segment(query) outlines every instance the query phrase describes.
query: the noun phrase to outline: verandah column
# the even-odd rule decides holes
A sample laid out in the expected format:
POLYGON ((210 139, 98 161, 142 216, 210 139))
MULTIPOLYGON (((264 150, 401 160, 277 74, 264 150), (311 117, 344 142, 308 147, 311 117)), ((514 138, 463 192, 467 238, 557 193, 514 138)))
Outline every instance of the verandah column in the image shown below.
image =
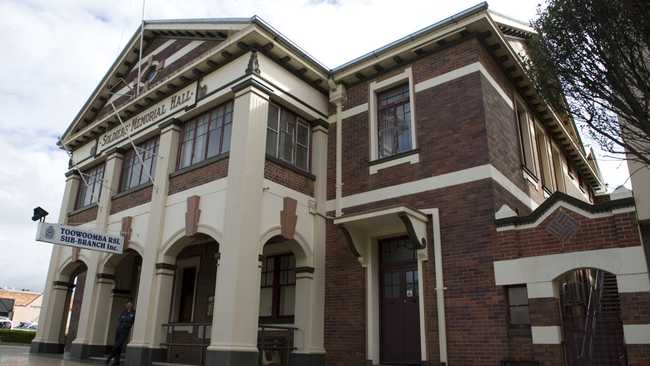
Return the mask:
POLYGON ((295 322, 298 329, 294 343, 297 348, 291 355, 292 363, 299 365, 307 364, 315 366, 325 364, 324 333, 325 250, 326 228, 326 204, 328 125, 323 121, 312 128, 311 162, 312 172, 316 177, 314 188, 314 194, 317 210, 322 216, 314 215, 313 248, 313 267, 296 269, 295 322))
MULTIPOLYGON (((98 355, 103 355, 106 350, 105 336, 110 314, 109 306, 112 290, 114 286, 115 279, 112 273, 97 273, 95 284, 93 287, 89 287, 91 282, 86 283, 86 291, 91 292, 93 306, 90 310, 89 318, 87 324, 82 325, 87 333, 87 343, 82 347, 81 354, 82 358, 98 355)), ((123 155, 121 149, 114 149, 107 153, 107 158, 104 177, 98 210, 96 226, 96 230, 101 233, 107 232, 113 194, 117 192, 123 160, 123 155)), ((93 253, 93 257, 99 257, 98 253, 93 253)), ((103 255, 101 259, 103 262, 103 255)))
POLYGON ((169 174, 175 167, 180 131, 179 122, 173 119, 160 124, 161 132, 155 170, 154 184, 150 206, 150 213, 145 236, 145 241, 139 285, 135 323, 133 327, 131 341, 127 347, 126 362, 127 366, 137 366, 147 364, 162 359, 163 350, 160 344, 163 323, 167 321, 168 313, 160 312, 160 307, 170 302, 171 298, 162 297, 170 283, 165 279, 161 280, 157 266, 158 254, 162 239, 162 229, 165 218, 165 208, 169 186, 169 174))
MULTIPOLYGON (((106 316, 105 304, 111 294, 106 288, 106 280, 99 284, 97 277, 100 259, 104 257, 95 251, 87 257, 87 272, 84 286, 84 290, 79 319, 77 335, 71 346, 70 352, 72 357, 81 359, 89 357, 92 353, 92 338, 97 338, 95 334, 102 331, 94 328, 98 316, 106 316)), ((98 210, 95 227, 96 232, 106 233, 111 207, 111 197, 117 186, 122 162, 122 154, 117 150, 110 151, 107 157, 98 205, 98 210)), ((94 347, 96 352, 102 353, 103 349, 96 350, 99 347, 94 347)), ((96 344, 94 346, 105 346, 96 344)))
MULTIPOLYGON (((63 254, 63 247, 54 245, 52 249, 46 284, 43 294, 43 298, 42 305, 39 316, 40 325, 36 336, 31 343, 31 352, 40 353, 62 353, 64 346, 61 336, 62 323, 65 313, 65 301, 70 287, 55 284, 59 274, 56 272, 61 263, 61 257, 63 254)), ((66 181, 62 203, 60 208, 58 222, 63 224, 67 223, 67 214, 74 206, 79 186, 80 179, 79 174, 75 171, 69 171, 66 175, 66 181)))
POLYGON ((260 204, 262 200, 264 173, 267 118, 270 90, 251 78, 232 88, 235 95, 231 147, 228 172, 228 190, 225 211, 223 243, 220 243, 220 259, 215 289, 215 300, 211 334, 211 341, 207 355, 207 364, 226 366, 252 366, 258 363, 257 339, 259 307, 260 266, 258 256, 258 249, 260 232, 260 204))

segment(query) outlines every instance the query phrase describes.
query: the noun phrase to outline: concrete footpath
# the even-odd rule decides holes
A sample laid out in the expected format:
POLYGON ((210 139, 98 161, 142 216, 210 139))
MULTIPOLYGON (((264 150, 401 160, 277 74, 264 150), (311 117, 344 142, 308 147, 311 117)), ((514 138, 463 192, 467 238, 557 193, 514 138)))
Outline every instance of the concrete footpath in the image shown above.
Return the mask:
POLYGON ((10 345, 5 343, 0 345, 0 365, 3 366, 88 366, 90 363, 82 363, 77 361, 67 360, 63 358, 63 355, 38 355, 29 353, 29 346, 17 345, 10 345))

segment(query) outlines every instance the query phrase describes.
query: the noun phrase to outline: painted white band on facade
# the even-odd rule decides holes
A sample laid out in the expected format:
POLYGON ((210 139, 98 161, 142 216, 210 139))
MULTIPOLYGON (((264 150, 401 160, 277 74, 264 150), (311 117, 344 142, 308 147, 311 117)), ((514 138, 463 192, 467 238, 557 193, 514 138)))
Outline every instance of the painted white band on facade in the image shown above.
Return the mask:
POLYGON ((648 277, 648 273, 641 273, 637 274, 631 274, 617 275, 617 285, 619 293, 650 292, 650 278, 648 277))
MULTIPOLYGON (((461 184, 474 182, 485 179, 492 179, 510 193, 531 209, 535 209, 539 206, 533 199, 520 189, 516 185, 490 164, 487 164, 475 167, 404 183, 342 197, 342 208, 352 207, 365 204, 404 196, 448 187, 461 184)), ((327 201, 327 211, 334 211, 336 203, 334 199, 327 201)))
POLYGON ((562 335, 560 326, 531 326, 532 340, 532 344, 561 344, 562 339, 562 335))
POLYGON ((398 165, 407 163, 414 164, 419 162, 419 153, 416 153, 396 159, 389 160, 383 163, 371 165, 369 167, 369 174, 376 174, 380 170, 390 167, 398 165))
MULTIPOLYGON (((437 76, 430 79, 419 82, 414 87, 416 93, 435 87, 442 84, 465 76, 476 72, 480 72, 503 99, 509 107, 509 108, 514 109, 513 101, 480 62, 475 62, 437 76)), ((368 103, 364 103, 342 111, 342 120, 364 112, 368 111, 368 103)), ((328 118, 330 123, 335 122, 335 116, 333 115, 328 118)))
POLYGON ((527 293, 529 299, 538 298, 546 298, 557 297, 556 294, 554 283, 550 281, 545 282, 527 283, 527 293))
POLYGON ((494 262, 495 283, 497 286, 527 283, 546 282, 553 281, 559 276, 571 270, 578 268, 596 268, 607 271, 615 275, 626 274, 639 274, 647 271, 643 249, 640 245, 635 247, 615 248, 538 256, 528 257, 494 262))
POLYGON ((624 339, 626 344, 650 344, 650 324, 623 324, 624 339))

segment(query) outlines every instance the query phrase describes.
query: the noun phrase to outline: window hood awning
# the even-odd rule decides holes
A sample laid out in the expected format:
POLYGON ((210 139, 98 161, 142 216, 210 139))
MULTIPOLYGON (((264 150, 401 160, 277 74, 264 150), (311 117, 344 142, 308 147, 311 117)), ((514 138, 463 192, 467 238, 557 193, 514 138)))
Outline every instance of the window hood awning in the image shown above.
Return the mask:
POLYGON ((415 209, 404 206, 392 206, 343 216, 334 220, 334 223, 338 228, 353 254, 363 262, 367 257, 367 248, 372 238, 398 234, 406 232, 411 242, 416 249, 425 249, 427 245, 427 224, 429 220, 425 214, 415 209))

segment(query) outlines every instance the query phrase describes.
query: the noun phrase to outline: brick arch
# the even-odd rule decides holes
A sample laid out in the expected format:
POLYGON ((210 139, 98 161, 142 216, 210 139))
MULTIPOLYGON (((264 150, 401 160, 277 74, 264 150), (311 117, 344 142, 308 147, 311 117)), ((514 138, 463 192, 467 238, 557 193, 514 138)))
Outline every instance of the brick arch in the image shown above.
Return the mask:
POLYGON ((121 254, 111 254, 105 257, 99 268, 99 273, 108 273, 112 274, 117 266, 128 256, 136 255, 142 258, 141 248, 137 246, 137 249, 130 245, 130 248, 125 251, 121 254))
POLYGON ((83 272, 87 271, 88 267, 87 263, 81 258, 76 259, 70 256, 63 263, 59 268, 57 272, 57 281, 68 282, 76 276, 83 272))
MULTIPOLYGON (((286 241, 288 245, 288 247, 294 255, 296 260, 296 266, 300 266, 313 267, 313 252, 308 243, 302 235, 297 232, 296 231, 294 239, 286 241)), ((262 256, 265 247, 270 241, 281 237, 281 228, 277 226, 269 229, 262 235, 258 244, 258 254, 262 256)))
POLYGON ((171 235, 169 239, 164 244, 159 252, 158 261, 160 263, 167 263, 171 264, 175 263, 177 255, 185 248, 191 245, 195 242, 197 235, 201 235, 209 237, 215 241, 218 246, 221 245, 223 236, 220 232, 210 226, 199 224, 197 230, 197 234, 192 236, 187 236, 184 228, 171 235))

